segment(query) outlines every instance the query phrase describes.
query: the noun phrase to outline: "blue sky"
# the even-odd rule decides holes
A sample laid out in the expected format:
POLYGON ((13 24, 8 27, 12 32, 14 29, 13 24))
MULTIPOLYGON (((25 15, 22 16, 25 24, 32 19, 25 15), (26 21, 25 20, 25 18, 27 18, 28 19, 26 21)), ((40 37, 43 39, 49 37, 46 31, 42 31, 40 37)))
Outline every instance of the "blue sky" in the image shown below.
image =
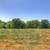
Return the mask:
POLYGON ((39 20, 46 19, 50 20, 50 0, 0 0, 0 19, 4 21, 6 21, 10 20, 14 18, 19 18, 23 20, 30 20, 34 19, 35 21, 35 19, 39 20))

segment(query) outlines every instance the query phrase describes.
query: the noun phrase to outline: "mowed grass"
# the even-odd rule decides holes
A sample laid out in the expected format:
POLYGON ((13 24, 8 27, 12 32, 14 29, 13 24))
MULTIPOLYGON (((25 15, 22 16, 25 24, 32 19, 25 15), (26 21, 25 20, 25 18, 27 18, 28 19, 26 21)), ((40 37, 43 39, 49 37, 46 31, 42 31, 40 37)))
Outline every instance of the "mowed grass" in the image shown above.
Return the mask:
MULTIPOLYGON (((50 39, 50 29, 0 29, 0 42, 2 42, 3 41, 4 43, 6 43, 6 44, 9 43, 6 47, 9 47, 12 46, 12 43, 14 45, 14 44, 20 44, 23 45, 23 49, 21 49, 20 48, 16 50, 41 50, 41 49, 39 49, 41 44, 44 43, 46 46, 48 43, 50 43, 49 39, 50 39), (36 49, 36 48, 38 48, 36 49), (14 43, 14 44, 13 43, 14 43)), ((46 49, 47 46, 46 47, 44 47, 44 45, 43 45, 43 48, 45 48, 46 49)), ((42 50, 44 50, 44 49, 42 49, 42 50)), ((50 47, 48 49, 49 49, 50 47)), ((17 48, 17 47, 16 47, 17 48)), ((42 47, 41 47, 42 48, 42 47)), ((9 49, 10 50, 10 49, 9 49)), ((15 50, 15 49, 14 50, 15 50)))
POLYGON ((37 34, 38 30, 37 32, 38 28, 37 30, 33 29, 0 29, 0 39, 4 39, 2 40, 6 39, 18 41, 18 40, 21 41, 26 40, 24 39, 29 39, 33 41, 36 41, 38 38, 38 32, 37 34))
POLYGON ((34 47, 37 43, 39 38, 38 36, 38 32, 37 34, 38 30, 37 28, 37 30, 33 29, 0 29, 0 41, 1 41, 5 42, 6 40, 6 44, 8 41, 8 43, 12 42, 11 43, 13 42, 24 45, 24 49, 27 50, 33 49, 32 48, 33 45, 34 47))

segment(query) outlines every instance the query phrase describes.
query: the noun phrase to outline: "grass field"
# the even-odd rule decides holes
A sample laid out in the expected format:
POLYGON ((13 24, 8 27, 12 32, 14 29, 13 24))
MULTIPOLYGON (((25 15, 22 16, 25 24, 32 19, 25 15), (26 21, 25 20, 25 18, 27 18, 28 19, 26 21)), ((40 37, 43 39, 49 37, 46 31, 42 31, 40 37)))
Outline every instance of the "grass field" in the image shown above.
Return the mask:
POLYGON ((0 29, 0 50, 50 50, 50 29, 0 29))

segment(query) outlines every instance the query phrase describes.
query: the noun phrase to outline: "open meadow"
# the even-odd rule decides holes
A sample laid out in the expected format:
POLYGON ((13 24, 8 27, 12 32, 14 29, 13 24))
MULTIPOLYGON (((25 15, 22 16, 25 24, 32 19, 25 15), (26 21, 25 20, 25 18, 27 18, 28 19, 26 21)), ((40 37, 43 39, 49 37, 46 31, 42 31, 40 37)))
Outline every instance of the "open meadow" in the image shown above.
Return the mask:
POLYGON ((50 50, 50 29, 0 29, 0 50, 50 50))

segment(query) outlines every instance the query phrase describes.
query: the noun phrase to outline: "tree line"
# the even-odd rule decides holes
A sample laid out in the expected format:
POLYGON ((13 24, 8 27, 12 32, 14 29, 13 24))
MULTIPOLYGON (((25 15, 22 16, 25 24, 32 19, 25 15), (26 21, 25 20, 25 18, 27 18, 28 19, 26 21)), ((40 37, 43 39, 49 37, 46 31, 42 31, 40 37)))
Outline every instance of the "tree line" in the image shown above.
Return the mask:
POLYGON ((50 22, 49 21, 45 19, 40 21, 38 20, 32 20, 25 22, 20 19, 20 18, 16 18, 14 19, 10 20, 12 21, 4 22, 0 20, 0 28, 4 28, 13 29, 19 29, 32 28, 50 28, 50 22))

